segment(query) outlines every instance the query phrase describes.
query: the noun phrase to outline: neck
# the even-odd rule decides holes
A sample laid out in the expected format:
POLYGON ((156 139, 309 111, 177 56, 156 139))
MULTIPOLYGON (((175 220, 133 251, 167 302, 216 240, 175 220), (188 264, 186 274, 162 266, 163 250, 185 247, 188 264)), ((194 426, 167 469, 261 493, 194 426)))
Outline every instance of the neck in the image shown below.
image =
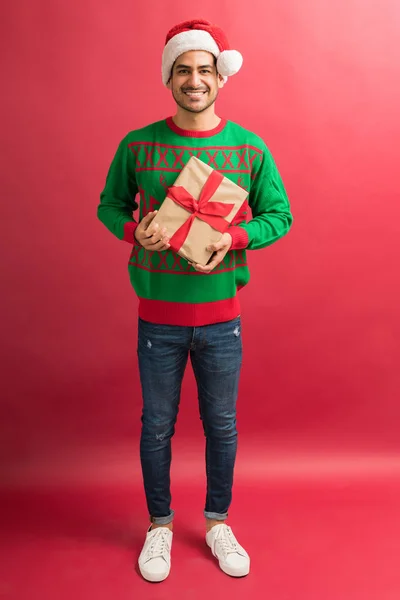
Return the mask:
POLYGON ((214 113, 213 106, 208 109, 200 113, 193 113, 185 110, 180 107, 177 107, 177 113, 173 118, 174 124, 184 130, 199 131, 207 131, 213 129, 218 126, 221 121, 221 119, 214 113))

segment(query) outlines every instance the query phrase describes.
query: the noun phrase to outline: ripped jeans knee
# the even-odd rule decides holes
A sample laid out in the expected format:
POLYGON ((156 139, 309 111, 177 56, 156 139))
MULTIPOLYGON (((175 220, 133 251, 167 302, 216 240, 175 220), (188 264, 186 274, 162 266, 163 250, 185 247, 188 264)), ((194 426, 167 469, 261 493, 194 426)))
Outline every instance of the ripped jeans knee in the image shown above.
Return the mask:
POLYGON ((175 424, 170 422, 157 424, 149 422, 143 419, 142 432, 142 439, 146 444, 148 448, 158 449, 159 445, 166 441, 169 441, 175 433, 175 424))

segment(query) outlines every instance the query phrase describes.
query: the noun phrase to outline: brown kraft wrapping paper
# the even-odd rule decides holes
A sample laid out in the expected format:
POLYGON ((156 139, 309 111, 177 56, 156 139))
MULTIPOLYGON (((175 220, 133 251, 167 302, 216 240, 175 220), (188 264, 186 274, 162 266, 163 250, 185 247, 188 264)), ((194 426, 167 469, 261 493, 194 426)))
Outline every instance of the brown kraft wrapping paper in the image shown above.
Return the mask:
POLYGON ((207 246, 220 240, 222 233, 215 227, 227 229, 248 196, 248 192, 218 172, 195 157, 191 157, 179 175, 152 222, 167 230, 166 235, 171 239, 171 248, 184 258, 190 262, 205 266, 213 253, 206 250, 207 246), (184 203, 192 204, 198 209, 198 200, 202 198, 201 202, 205 215, 194 214, 193 209, 185 208, 175 201, 172 196, 183 198, 184 203), (204 196, 205 192, 209 198, 206 204, 204 196), (214 227, 205 221, 214 221, 214 227), (220 216, 210 216, 206 213, 212 213, 220 216), (211 203, 220 203, 227 206, 216 205, 211 203))

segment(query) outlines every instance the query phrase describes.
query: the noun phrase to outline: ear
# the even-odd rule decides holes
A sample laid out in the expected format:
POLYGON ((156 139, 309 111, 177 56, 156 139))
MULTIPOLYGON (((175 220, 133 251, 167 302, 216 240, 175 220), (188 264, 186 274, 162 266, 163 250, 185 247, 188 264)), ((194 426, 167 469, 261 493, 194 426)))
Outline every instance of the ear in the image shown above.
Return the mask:
POLYGON ((167 83, 166 85, 167 89, 171 90, 172 81, 170 80, 173 78, 170 78, 167 83))
POLYGON ((218 73, 218 87, 219 89, 223 88, 225 84, 225 80, 223 76, 222 75, 218 73))

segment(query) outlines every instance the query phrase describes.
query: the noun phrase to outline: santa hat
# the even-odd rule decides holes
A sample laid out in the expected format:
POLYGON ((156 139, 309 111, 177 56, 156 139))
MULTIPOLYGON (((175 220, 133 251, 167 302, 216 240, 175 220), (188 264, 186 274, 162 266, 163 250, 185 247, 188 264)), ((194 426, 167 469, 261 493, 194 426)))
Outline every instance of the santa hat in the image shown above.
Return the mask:
POLYGON ((213 25, 208 21, 199 19, 197 20, 186 21, 177 25, 170 30, 167 35, 162 57, 162 80, 165 86, 171 77, 172 68, 176 59, 181 55, 186 52, 194 50, 203 50, 211 53, 217 58, 217 70, 225 79, 229 76, 233 75, 239 71, 243 62, 243 57, 238 51, 230 49, 228 41, 225 35, 221 29, 213 25))

